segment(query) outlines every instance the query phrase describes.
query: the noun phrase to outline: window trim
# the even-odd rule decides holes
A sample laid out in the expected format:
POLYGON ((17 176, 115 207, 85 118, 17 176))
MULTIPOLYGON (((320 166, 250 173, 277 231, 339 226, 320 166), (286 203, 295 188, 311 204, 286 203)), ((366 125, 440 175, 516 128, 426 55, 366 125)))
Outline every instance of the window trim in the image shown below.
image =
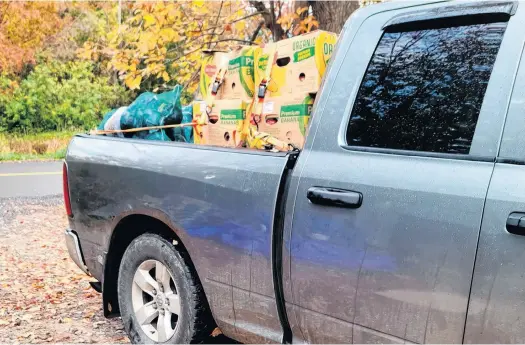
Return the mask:
MULTIPOLYGON (((367 66, 361 76, 358 83, 355 84, 352 99, 348 101, 345 106, 344 113, 340 127, 337 141, 339 146, 347 151, 362 152, 385 154, 390 154, 402 156, 408 156, 460 160, 469 161, 492 162, 496 161, 499 150, 499 146, 501 142, 501 135, 500 137, 496 153, 489 155, 480 155, 462 154, 422 151, 384 148, 348 145, 347 136, 353 109, 356 104, 358 94, 375 52, 386 32, 381 28, 377 42, 371 54, 367 66)), ((483 108, 484 98, 482 102, 482 106, 478 115, 478 120, 471 144, 473 145, 481 115, 483 114, 483 108)), ((489 83, 495 68, 497 62, 497 58, 501 50, 501 46, 505 40, 505 35, 504 35, 494 64, 489 83)), ((510 22, 510 19, 504 20, 507 24, 506 33, 510 22)), ((513 8, 515 13, 517 7, 517 3, 513 8)), ((517 2, 508 2, 514 4, 517 2)), ((488 85, 486 91, 488 91, 488 85)))
POLYGON ((387 154, 402 156, 424 157, 429 158, 433 158, 455 160, 471 161, 486 162, 490 162, 494 163, 497 157, 487 156, 478 156, 467 154, 461 154, 445 153, 422 151, 417 151, 394 149, 370 147, 353 146, 344 144, 340 147, 347 151, 368 153, 387 154))
POLYGON ((521 159, 509 158, 501 157, 497 157, 495 161, 495 163, 501 164, 518 165, 525 165, 525 160, 521 159))
MULTIPOLYGON (((484 2, 473 4, 463 4, 440 7, 429 10, 419 10, 401 14, 394 17, 384 24, 382 28, 385 31, 397 30, 407 26, 418 25, 423 25, 442 20, 474 19, 477 17, 484 17, 488 19, 493 16, 497 18, 500 17, 510 17, 516 13, 518 5, 518 1, 502 1, 498 2, 484 2)), ((506 18, 507 21, 511 18, 506 18)), ((497 21, 504 19, 501 18, 497 21)))

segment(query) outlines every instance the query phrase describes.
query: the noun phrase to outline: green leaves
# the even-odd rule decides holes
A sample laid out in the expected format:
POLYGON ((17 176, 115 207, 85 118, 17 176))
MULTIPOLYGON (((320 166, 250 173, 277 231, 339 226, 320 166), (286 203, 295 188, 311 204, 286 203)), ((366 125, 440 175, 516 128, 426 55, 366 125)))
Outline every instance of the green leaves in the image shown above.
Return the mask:
POLYGON ((0 125, 0 129, 18 132, 37 132, 78 128, 91 128, 99 121, 101 116, 110 109, 128 103, 131 95, 124 87, 110 83, 108 78, 94 75, 93 71, 94 65, 89 62, 71 62, 65 63, 54 62, 38 65, 11 95, 0 97, 0 112, 6 112, 0 115, 4 120, 0 125))

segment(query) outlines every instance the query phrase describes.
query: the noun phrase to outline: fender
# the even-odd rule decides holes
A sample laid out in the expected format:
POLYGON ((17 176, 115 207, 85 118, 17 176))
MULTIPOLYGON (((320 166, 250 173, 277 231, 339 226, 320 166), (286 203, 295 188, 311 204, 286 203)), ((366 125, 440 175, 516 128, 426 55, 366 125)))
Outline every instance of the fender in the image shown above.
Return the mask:
POLYGON ((119 234, 121 226, 127 227, 125 221, 131 218, 139 218, 144 221, 153 223, 157 222, 155 232, 170 237, 175 237, 188 253, 192 262, 191 251, 186 245, 192 243, 186 232, 178 225, 174 223, 166 213, 157 208, 140 208, 129 210, 120 214, 111 221, 111 235, 108 237, 106 247, 102 281, 102 295, 104 316, 110 318, 120 316, 118 303, 117 286, 118 270, 123 252, 129 243, 135 238, 143 233, 147 232, 146 229, 138 229, 134 231, 130 229, 131 233, 126 238, 125 247, 120 243, 115 243, 114 240, 119 234))

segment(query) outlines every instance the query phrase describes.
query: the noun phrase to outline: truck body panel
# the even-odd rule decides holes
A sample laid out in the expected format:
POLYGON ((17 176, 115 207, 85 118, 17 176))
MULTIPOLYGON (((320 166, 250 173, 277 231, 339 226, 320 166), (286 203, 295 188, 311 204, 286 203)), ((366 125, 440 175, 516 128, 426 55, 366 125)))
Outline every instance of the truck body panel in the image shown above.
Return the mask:
MULTIPOLYGON (((339 51, 326 78, 330 85, 323 88, 314 108, 310 133, 293 175, 291 191, 296 193, 292 211, 287 214, 287 247, 291 249, 289 278, 295 307, 288 312, 294 312, 306 341, 331 343, 352 339, 354 343, 383 342, 462 342, 478 238, 486 195, 500 141, 500 137, 516 70, 521 54, 523 34, 517 28, 522 22, 522 12, 516 13, 509 22, 487 89, 470 150, 470 157, 435 156, 430 153, 360 150, 346 146, 346 126, 362 78, 387 22, 405 12, 393 10, 375 14, 358 25, 351 19, 347 24, 340 44, 347 52, 339 51), (363 206, 355 211, 313 206, 306 198, 308 187, 326 186, 363 192, 363 206), (329 161, 331 165, 319 165, 322 160, 329 161), (344 43, 351 36, 352 44, 344 43), (310 281, 311 276, 321 277, 310 281)), ((431 4, 417 9, 433 9, 442 5, 431 4)))
MULTIPOLYGON (((525 238, 505 231, 508 214, 525 211, 523 168, 525 164, 525 136, 520 135, 525 125, 525 66, 521 62, 525 45, 525 5, 511 2, 443 1, 392 2, 362 8, 350 18, 343 29, 312 111, 309 131, 303 151, 296 155, 125 139, 76 136, 70 144, 67 159, 72 210, 71 227, 78 235, 88 271, 104 284, 104 269, 115 229, 130 215, 146 215, 162 221, 178 236, 191 257, 218 325, 227 336, 242 342, 261 343, 289 342, 300 343, 438 343, 523 342, 525 338, 522 250, 525 238), (499 40, 492 64, 474 63, 465 70, 452 68, 435 89, 469 71, 489 71, 489 77, 476 83, 486 84, 474 120, 466 119, 463 127, 473 126, 471 139, 459 137, 456 153, 361 145, 360 141, 350 142, 352 118, 373 60, 387 33, 411 32, 411 25, 430 25, 432 29, 454 32, 457 24, 428 24, 438 18, 453 16, 493 25, 483 44, 499 40), (327 205, 311 198, 312 189, 342 192, 349 197, 327 205), (359 202, 343 208, 340 204, 360 195, 359 202), (466 152, 461 145, 462 139, 469 141, 466 152)), ((471 52, 487 58, 482 44, 447 48, 446 53, 471 52)), ((398 128, 382 135, 395 138, 402 132, 398 128)), ((466 31, 449 37, 454 40, 470 33, 466 31)), ((408 87, 399 94, 408 95, 414 90, 408 87)), ((473 96, 463 102, 473 104, 473 96)))
MULTIPOLYGON (((479 241, 464 339, 465 343, 495 342, 502 343, 519 343, 525 340, 525 324, 522 316, 525 310, 524 269, 523 261, 524 259, 525 237, 509 233, 506 229, 506 220, 512 212, 525 212, 525 181, 523 177, 525 172, 525 137, 522 133, 525 126, 525 38, 522 30, 515 30, 514 49, 520 50, 517 56, 521 56, 518 70, 514 78, 509 78, 512 82, 512 95, 508 102, 504 128, 494 171, 486 200, 484 215, 479 241)), ((516 16, 523 24, 525 8, 520 4, 516 16)))
POLYGON ((161 220, 173 229, 190 254, 210 303, 215 319, 225 334, 240 337, 245 341, 255 340, 263 341, 265 337, 253 339, 253 332, 264 334, 273 341, 280 341, 281 330, 274 297, 271 263, 271 238, 272 222, 280 179, 287 161, 287 154, 260 153, 255 154, 237 150, 226 150, 203 147, 196 149, 191 145, 141 141, 137 140, 76 136, 69 146, 67 159, 74 218, 71 225, 79 235, 88 268, 96 278, 103 282, 103 268, 113 230, 125 216, 140 214, 150 215, 161 220))

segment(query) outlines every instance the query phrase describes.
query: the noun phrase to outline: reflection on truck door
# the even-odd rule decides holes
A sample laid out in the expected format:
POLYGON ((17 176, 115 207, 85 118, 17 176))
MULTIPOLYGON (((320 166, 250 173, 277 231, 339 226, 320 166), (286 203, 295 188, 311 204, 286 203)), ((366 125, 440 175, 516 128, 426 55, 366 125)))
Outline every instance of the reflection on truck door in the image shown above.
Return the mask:
POLYGON ((463 26, 446 25, 446 21, 426 25, 413 25, 380 29, 397 13, 383 13, 368 19, 361 25, 331 89, 320 97, 327 97, 325 106, 314 118, 306 147, 316 147, 307 155, 301 155, 294 176, 298 181, 290 243, 292 292, 298 324, 306 341, 314 343, 425 342, 458 343, 462 341, 477 243, 486 195, 493 169, 499 137, 492 126, 502 125, 505 106, 500 102, 486 102, 490 97, 509 95, 508 74, 513 71, 512 64, 497 64, 497 58, 507 25, 505 19, 475 21, 463 26), (323 203, 306 196, 314 189, 325 188, 323 203), (357 194, 362 194, 362 205, 351 204, 357 194), (356 93, 349 85, 361 84, 356 93))

